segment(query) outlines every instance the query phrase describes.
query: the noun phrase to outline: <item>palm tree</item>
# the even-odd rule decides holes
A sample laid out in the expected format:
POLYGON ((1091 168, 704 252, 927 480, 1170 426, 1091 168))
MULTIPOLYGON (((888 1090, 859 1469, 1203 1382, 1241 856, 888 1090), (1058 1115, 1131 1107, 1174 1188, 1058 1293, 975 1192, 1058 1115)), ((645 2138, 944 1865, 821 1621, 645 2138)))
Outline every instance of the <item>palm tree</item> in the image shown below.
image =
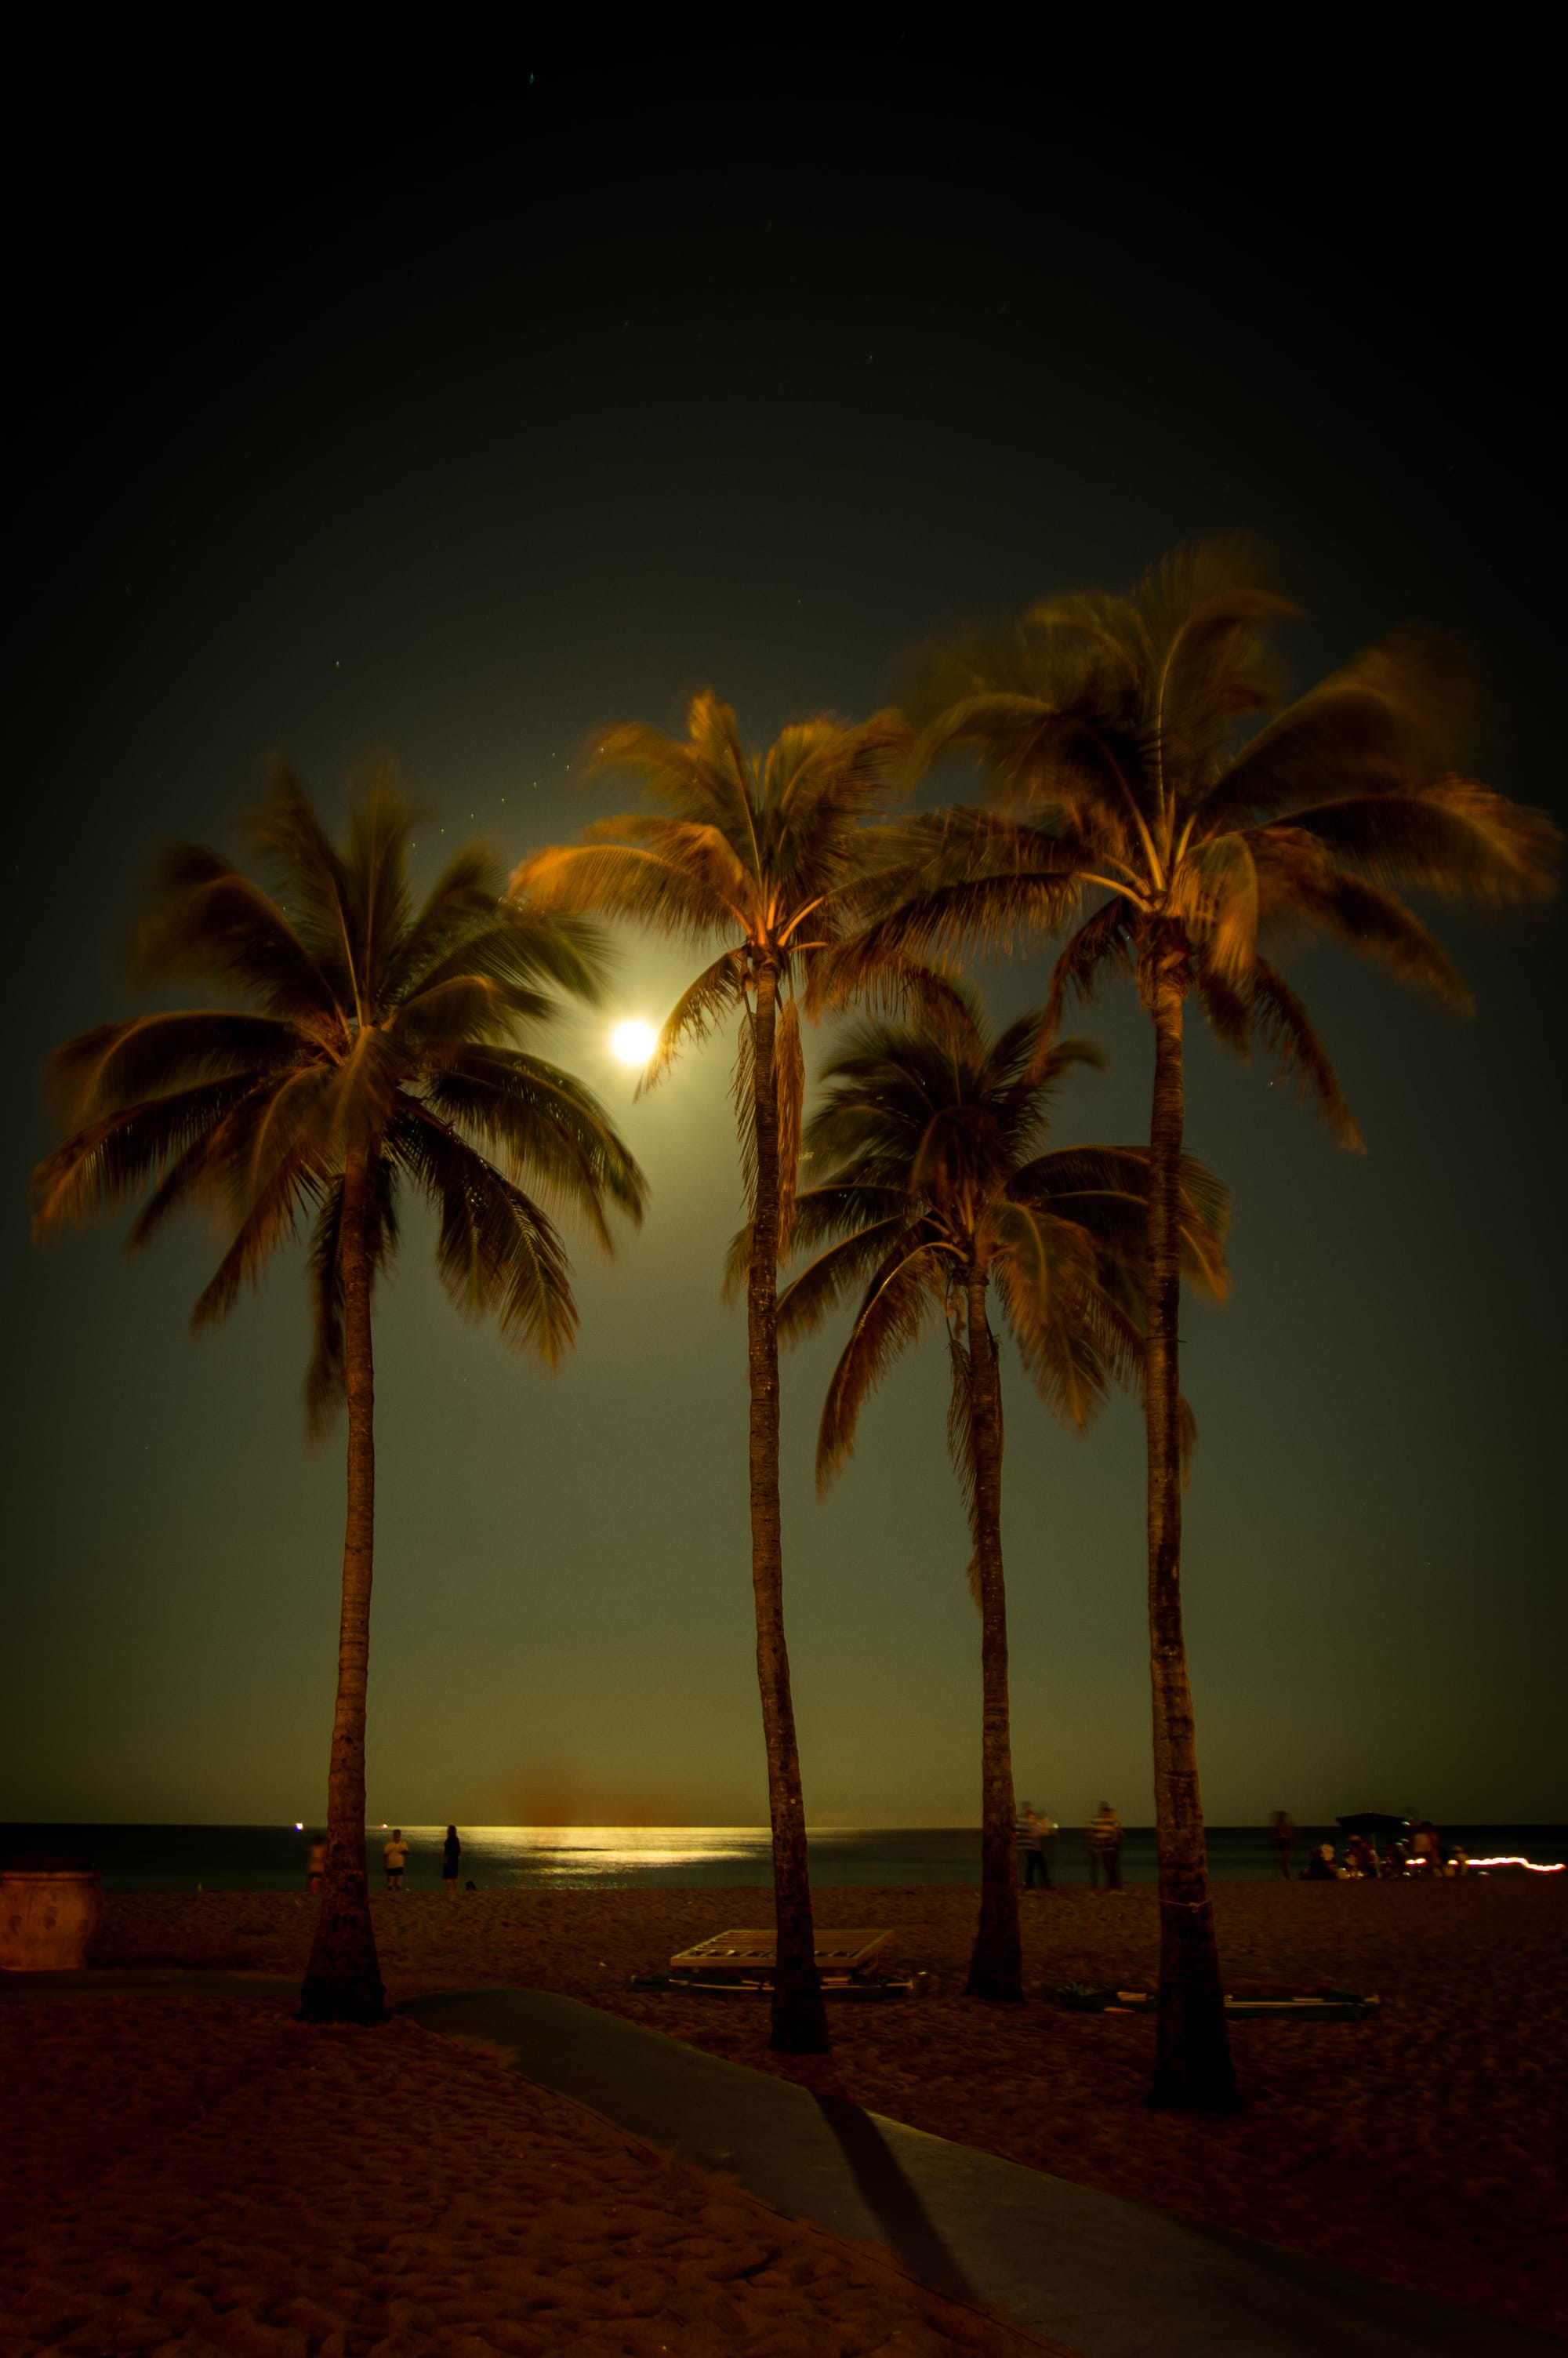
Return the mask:
POLYGON ((911 741, 903 725, 886 714, 854 727, 826 716, 786 728, 763 757, 744 749, 733 710, 707 691, 691 699, 684 740, 639 723, 613 727, 595 739, 593 769, 629 773, 643 783, 644 808, 589 825, 576 846, 547 849, 522 862, 513 882, 538 905, 622 916, 664 935, 720 949, 687 989, 664 1025, 643 1085, 665 1073, 678 1048, 736 1019, 740 1034, 735 1094, 748 1215, 747 1294, 752 1558, 758 1670, 767 1760, 777 1932, 770 2045, 783 2052, 823 2052, 828 2044, 815 1952, 802 1793, 783 1610, 776 1280, 792 1226, 804 1090, 801 1011, 813 1011, 827 991, 848 895, 864 874, 873 818, 896 782, 911 741))
MULTIPOLYGON (((1043 1039, 1041 1011, 1023 1013, 992 1041, 971 995, 956 988, 949 1008, 899 1029, 882 1022, 857 1026, 825 1073, 826 1098, 806 1131, 810 1162, 827 1174, 796 1199, 795 1245, 827 1245, 779 1299, 779 1332, 789 1340, 814 1330, 846 1294, 860 1294, 850 1336, 830 1379, 817 1439, 817 1487, 825 1489, 850 1454, 860 1408, 898 1355, 936 1320, 946 1325, 952 1379, 947 1438, 971 1524, 970 1583, 982 1620, 982 1869, 980 1911, 965 1994, 1012 2002, 1022 1998, 1000 1518, 1002 1423, 1000 1355, 987 1311, 991 1286, 1033 1387, 1062 1423, 1083 1431, 1104 1404, 1111 1383, 1139 1381, 1142 1353, 1141 1265, 1149 1158, 1142 1149, 1092 1146, 1042 1152, 1059 1080, 1075 1065, 1100 1062, 1088 1042, 1043 1039)), ((1182 1259, 1190 1282, 1217 1299, 1225 1290, 1226 1193, 1199 1165, 1183 1164, 1182 1259)))
POLYGON ((1168 557, 1126 596, 1080 595, 1040 603, 1004 639, 962 645, 930 660, 923 685, 925 759, 957 744, 979 748, 989 780, 989 807, 954 810, 916 826, 903 879, 903 903, 867 935, 865 957, 1006 943, 1076 925, 1057 960, 1045 1014, 1046 1037, 1071 994, 1089 996, 1108 970, 1132 974, 1154 1033, 1147 1280, 1148 1578, 1162 1937, 1157 2061, 1151 2103, 1226 2110, 1236 2102, 1206 1871, 1195 1732, 1182 1621, 1177 1189, 1184 1127, 1183 1022, 1190 998, 1222 1040, 1244 1055, 1256 1037, 1349 1147, 1360 1139, 1321 1041, 1267 950, 1295 934, 1322 934, 1462 1009, 1471 1002, 1449 956, 1400 895, 1405 887, 1484 903, 1519 902, 1549 893, 1560 839, 1552 825, 1458 772, 1472 702, 1455 651, 1412 633, 1377 644, 1295 701, 1286 703, 1271 647, 1273 626, 1291 611, 1252 549, 1209 544, 1168 557))
POLYGON ((513 1044, 516 1032, 556 1012, 556 991, 595 996, 603 957, 585 927, 500 898, 500 875, 481 845, 458 851, 417 909, 408 892, 411 815, 389 777, 372 777, 354 798, 344 846, 334 848, 296 780, 282 773, 248 828, 252 848, 277 882, 276 893, 210 849, 178 846, 163 860, 157 903, 139 940, 139 969, 149 980, 198 976, 244 1005, 157 1013, 102 1026, 68 1042, 51 1059, 50 1086, 73 1131, 35 1172, 36 1235, 46 1236, 146 1193, 128 1242, 142 1247, 181 1206, 218 1208, 232 1222, 232 1241, 192 1314, 197 1332, 223 1319, 274 1252, 308 1227, 314 1349, 304 1390, 308 1433, 321 1439, 348 1405, 347 1499, 338 1681, 329 1776, 327 1874, 301 2006, 308 2021, 381 2021, 385 2012, 365 1884, 364 1747, 374 1492, 373 1292, 398 1241, 398 1195, 406 1183, 433 1207, 438 1222, 438 1269, 449 1296, 466 1316, 494 1315, 503 1338, 553 1366, 575 1338, 577 1316, 557 1210, 571 1211, 609 1250, 608 1208, 641 1221, 643 1176, 600 1108, 573 1076, 513 1044))

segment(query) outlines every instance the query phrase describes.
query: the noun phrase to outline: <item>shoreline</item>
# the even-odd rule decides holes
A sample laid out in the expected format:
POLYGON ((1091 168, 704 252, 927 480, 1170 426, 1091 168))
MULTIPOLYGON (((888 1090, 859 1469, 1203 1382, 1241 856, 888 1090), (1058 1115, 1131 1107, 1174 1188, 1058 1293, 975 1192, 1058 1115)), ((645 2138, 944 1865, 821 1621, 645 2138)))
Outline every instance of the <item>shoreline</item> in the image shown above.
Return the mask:
MULTIPOLYGON (((704 1888, 736 1892, 772 1884, 771 1844, 766 1827, 507 1827, 465 1828, 461 1877, 483 1891, 704 1888)), ((0 1862, 38 1852, 73 1856, 97 1869, 104 1892, 146 1895, 210 1892, 293 1894, 303 1889, 310 1829, 308 1825, 99 1823, 0 1823, 0 1862)), ((843 1827, 808 1830, 811 1877, 815 1889, 945 1887, 979 1888, 979 1829, 949 1825, 898 1828, 843 1827)), ((1444 1827, 1444 1842, 1476 1857, 1524 1858, 1545 1870, 1568 1869, 1568 1823, 1476 1823, 1444 1827)), ((1281 1880, 1265 1828, 1210 1827, 1208 1875, 1214 1887, 1281 1880)), ((440 1887, 442 1827, 409 1826, 406 1887, 411 1893, 440 1887)), ((1048 1854, 1053 1880, 1065 1887, 1088 1883, 1091 1865, 1081 1828, 1061 1827, 1048 1854)), ((1120 1862, 1125 1883, 1152 1889, 1158 1874, 1152 1827, 1126 1826, 1120 1862)), ((1320 1840, 1333 1840, 1342 1854, 1346 1838, 1338 1828, 1297 1828, 1293 1882, 1320 1840)), ((389 1828, 366 1831, 366 1869, 373 1890, 382 1886, 382 1845, 389 1828)))

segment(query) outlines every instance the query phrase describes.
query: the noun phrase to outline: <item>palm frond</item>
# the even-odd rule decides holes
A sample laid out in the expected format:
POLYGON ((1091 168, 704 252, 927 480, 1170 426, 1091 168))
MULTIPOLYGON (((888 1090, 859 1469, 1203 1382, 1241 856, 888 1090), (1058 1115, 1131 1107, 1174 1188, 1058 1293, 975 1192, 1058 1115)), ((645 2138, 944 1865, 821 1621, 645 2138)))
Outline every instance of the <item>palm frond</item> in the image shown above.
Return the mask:
POLYGON ((997 1291, 1024 1370, 1036 1393, 1059 1422, 1082 1431, 1092 1420, 1108 1398, 1108 1379, 1084 1314, 1085 1298, 1094 1290, 1097 1258, 1091 1238, 1074 1224, 1045 1212, 1038 1203, 999 1203, 991 1216, 997 1249, 992 1266, 997 1291))
POLYGON ((457 973, 422 987, 391 1014, 388 1024, 403 1052, 415 1061, 436 1060, 469 1046, 504 1044, 523 1030, 547 1021, 559 1011, 557 1002, 546 993, 474 973, 457 973))
POLYGON ((435 1206, 439 1225, 437 1264, 443 1287, 459 1313, 472 1320, 493 1314, 503 1339, 514 1349, 531 1351, 553 1368, 574 1341, 579 1323, 566 1255, 558 1234, 546 1212, 425 1107, 408 1104, 388 1131, 388 1152, 435 1206))
POLYGON ((1134 962, 1128 906, 1119 897, 1101 903, 1072 936, 1056 959, 1043 1018, 1043 1030, 1055 1032, 1069 999, 1076 996, 1088 1001, 1095 995, 1100 970, 1108 968, 1124 975, 1131 973, 1134 962))
POLYGON ((1237 989, 1198 960, 1193 968, 1194 989, 1209 1026, 1223 1044, 1246 1063, 1249 1058, 1253 1030, 1253 1011, 1251 996, 1258 962, 1255 958, 1252 973, 1248 976, 1244 989, 1237 989))
POLYGON ((985 877, 941 885, 901 902, 871 922, 845 953, 843 971, 853 989, 857 974, 871 981, 889 954, 925 965, 941 964, 965 954, 982 958, 1011 950, 1022 942, 1054 930, 1073 915, 1084 887, 1076 866, 1067 864, 1065 854, 1060 869, 985 877))
POLYGON ((1276 969, 1260 958, 1254 966, 1249 996, 1255 1030, 1276 1058, 1281 1076, 1292 1079, 1298 1100, 1311 1104, 1331 1129, 1340 1145, 1351 1152, 1364 1152, 1364 1139, 1341 1089, 1327 1052, 1310 1022, 1303 1005, 1276 969))
POLYGON ((120 1109, 86 1124, 40 1162, 32 1176, 33 1233, 38 1239, 118 1206, 171 1168, 217 1123, 226 1119, 251 1093, 254 1085, 246 1076, 205 1083, 167 1097, 120 1109))
POLYGON ((725 1250, 720 1279, 720 1302, 727 1308, 745 1299, 749 1284, 752 1227, 749 1221, 731 1235, 725 1250))
POLYGON ((658 1039, 636 1087, 637 1097, 666 1075, 680 1047, 688 1043, 698 1044, 739 1009, 745 1009, 746 966, 742 952, 727 949, 687 987, 661 1027, 658 1039))
POLYGON ((861 1410, 903 1351, 916 1343, 938 1303, 929 1271, 930 1255, 925 1244, 917 1242, 912 1251, 901 1238, 875 1272, 860 1307, 848 1341, 830 1379, 819 1424, 816 1455, 816 1487, 823 1494, 853 1452, 854 1440, 861 1410))
POLYGON ((451 855, 420 906, 406 924, 383 982, 383 997, 388 1003, 400 1004, 418 990, 429 972, 466 938, 492 917, 503 898, 505 879, 489 845, 475 841, 462 846, 451 855))
POLYGON ((351 786, 347 841, 340 865, 347 892, 351 938, 355 967, 366 1004, 381 1004, 409 929, 412 908, 408 882, 409 843, 416 816, 403 795, 390 763, 383 762, 369 765, 351 786))
POLYGON ((270 1087, 254 1090, 229 1119, 211 1133, 208 1147, 212 1170, 223 1173, 232 1198, 243 1204, 266 1185, 276 1168, 302 1157, 311 1167, 326 1170, 340 1155, 344 1141, 337 1120, 341 1073, 330 1064, 299 1066, 278 1076, 270 1087))
MULTIPOLYGON (((1098 1282, 1104 1285, 1119 1271, 1131 1282, 1124 1295, 1141 1319, 1142 1265, 1146 1249, 1149 1153, 1145 1147, 1087 1146, 1051 1151, 1019 1169, 1007 1186, 1007 1198, 1073 1224, 1092 1243, 1098 1260, 1098 1282)), ((1229 1288, 1225 1249, 1233 1203, 1229 1189, 1195 1157, 1183 1156, 1179 1170, 1182 1274, 1191 1290, 1207 1298, 1223 1301, 1229 1288)))
POLYGON ((1474 671, 1463 650, 1437 634, 1409 629, 1369 647, 1288 706, 1235 752, 1229 763, 1209 778, 1200 799, 1205 831, 1224 831, 1295 814, 1323 799, 1325 784, 1357 794, 1428 784, 1451 771, 1474 730, 1479 704, 1474 671))
MULTIPOLYGON (((416 979, 397 968, 399 1021, 411 1031, 421 1011, 439 1009, 465 986, 483 986, 500 1024, 539 1020, 556 1011, 555 993, 564 993, 589 1005, 599 1002, 614 957, 599 926, 568 912, 537 906, 525 900, 492 901, 470 913, 468 924, 460 925, 454 913, 444 943, 431 941, 416 979)), ((431 1036, 439 1038, 439 1020, 422 1019, 431 1036)))
POLYGON ((605 1109, 579 1081, 566 1070, 521 1051, 482 1048, 467 1050, 447 1062, 427 1085, 424 1101, 448 1124, 503 1165, 508 1178, 546 1188, 554 1201, 585 1222, 605 1253, 612 1251, 614 1243, 604 1215, 607 1204, 640 1227, 648 1194, 643 1174, 618 1135, 605 1109))
POLYGON ((834 1180, 802 1191, 796 1198, 795 1240, 796 1251, 810 1249, 830 1238, 903 1215, 908 1209, 908 1194, 902 1185, 840 1171, 834 1180))
POLYGON ((1249 974, 1256 951, 1260 919, 1260 895, 1259 871, 1249 838, 1239 832, 1206 838, 1195 847, 1174 878, 1169 903, 1172 913, 1184 920, 1191 936, 1200 943, 1203 959, 1224 979, 1235 985, 1249 974))
MULTIPOLYGON (((780 1293, 776 1309, 780 1339, 793 1343, 819 1329, 831 1310, 857 1287, 865 1287, 880 1270, 899 1266, 915 1251, 940 1252, 943 1243, 935 1228, 902 1208, 846 1235, 816 1258, 780 1293)), ((743 1230, 731 1247, 731 1254, 747 1235, 743 1230)))
POLYGON ((335 1156, 346 1153, 351 1143, 364 1141, 374 1151, 392 1120, 401 1096, 413 1075, 394 1033, 368 1024, 356 1030, 347 1056, 330 1068, 331 1094, 323 1120, 335 1156))
POLYGON ((297 1060, 302 1045, 297 1028, 278 1019, 224 1010, 202 1010, 153 1014, 97 1027, 72 1038, 53 1053, 45 1069, 45 1091, 63 1120, 79 1123, 96 1114, 222 1076, 260 1075, 297 1060))
POLYGON ((243 1286, 258 1286, 263 1270, 275 1250, 296 1236, 301 1206, 319 1191, 319 1175, 314 1166, 299 1157, 277 1161, 266 1181, 252 1194, 231 1244, 193 1308, 190 1324, 196 1334, 224 1320, 231 1313, 243 1286))
POLYGON ((1461 1012, 1473 1012, 1473 998, 1445 949, 1409 907, 1391 892, 1332 867, 1315 840, 1295 830, 1274 827, 1255 832, 1250 841, 1258 867, 1262 918, 1260 932, 1265 939, 1285 938, 1307 925, 1361 955, 1379 958, 1402 981, 1433 993, 1461 1012))
POLYGON ((595 730, 589 743, 586 774, 589 779, 625 771, 641 780, 645 798, 676 818, 697 817, 720 828, 737 852, 754 840, 753 769, 741 741, 735 712, 705 689, 687 703, 687 738, 684 742, 643 723, 621 724, 595 730))
POLYGON ((1030 813, 1052 832, 1066 829, 1102 842, 1124 822, 1152 817, 1146 790, 1142 717, 1121 698, 1101 693, 1102 683, 1079 663, 1066 678, 1037 642, 1025 661, 1034 676, 1024 687, 993 686, 955 702, 923 732, 915 760, 920 770, 957 747, 979 749, 993 797, 1005 809, 1030 813))
MULTIPOLYGON (((702 943, 717 932, 745 930, 748 914, 746 901, 733 890, 717 890, 708 874, 690 861, 691 840, 677 840, 660 849, 632 842, 602 841, 547 849, 529 857, 513 872, 508 891, 546 909, 601 914, 628 920, 659 933, 702 943)), ((621 831, 622 821, 604 822, 621 831)))
POLYGON ((285 912, 258 884, 203 846, 170 847, 159 863, 154 908, 138 931, 129 961, 134 978, 160 982, 189 975, 232 987, 254 998, 266 1016, 337 1032, 353 1005, 352 984, 341 954, 306 946, 285 912))
POLYGON ((1555 889, 1564 838, 1546 814, 1519 806, 1465 778, 1447 777, 1424 785, 1391 786, 1384 792, 1315 803, 1293 813, 1292 827, 1324 845, 1339 860, 1350 860, 1376 883, 1389 889, 1402 886, 1428 890, 1443 898, 1496 904, 1548 898, 1555 889))
POLYGON ((852 884, 859 878, 859 829, 874 819, 891 793, 905 784, 914 737, 901 716, 889 710, 854 726, 828 715, 784 729, 771 749, 763 773, 763 806, 767 834, 769 874, 776 881, 792 880, 807 893, 852 884))
POLYGON ((1191 782, 1207 776, 1233 737, 1237 717, 1270 709, 1279 702, 1284 680, 1268 633, 1272 625, 1300 611, 1270 584, 1278 566, 1271 553, 1255 542, 1239 541, 1190 544, 1150 568, 1136 596, 1148 631, 1155 765, 1173 809, 1189 801, 1191 782))
POLYGON ((1020 1144, 1048 1124, 1051 1106, 1060 1087, 1074 1069, 1103 1070, 1108 1060, 1097 1043, 1082 1035, 1061 1037, 1042 1009, 1032 1009, 1021 1015, 999 1036, 990 1053, 988 1077, 1000 1100, 1018 1116, 1011 1133, 1020 1144))
POLYGON ((806 1013, 814 1018, 854 1006, 903 1020, 917 1020, 935 1032, 949 1024, 961 1035, 970 1019, 969 998, 959 975, 892 950, 874 956, 862 955, 860 937, 831 946, 806 965, 804 996, 806 1013))

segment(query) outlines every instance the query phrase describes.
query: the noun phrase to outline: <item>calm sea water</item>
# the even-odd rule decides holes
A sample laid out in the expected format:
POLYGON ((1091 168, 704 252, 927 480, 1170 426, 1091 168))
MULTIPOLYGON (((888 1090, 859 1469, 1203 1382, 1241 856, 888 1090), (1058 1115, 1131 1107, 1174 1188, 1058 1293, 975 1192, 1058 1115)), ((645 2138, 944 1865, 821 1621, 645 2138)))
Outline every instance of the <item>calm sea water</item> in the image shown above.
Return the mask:
MULTIPOLYGON (((757 1888, 772 1881, 767 1829, 757 1827, 462 1827, 462 1878, 483 1889, 659 1886, 757 1888)), ((0 1823, 0 1860, 30 1853, 77 1853, 97 1866, 109 1890, 296 1890, 303 1887, 310 1826, 26 1824, 0 1823)), ((813 1882, 819 1887, 971 1885, 979 1879, 979 1837, 977 1828, 823 1830, 808 1835, 813 1882)), ((1541 1865, 1568 1862, 1568 1827, 1559 1825, 1444 1826, 1444 1838, 1474 1857, 1520 1855, 1541 1865)), ((1264 1828, 1212 1827, 1208 1831, 1209 1872, 1221 1880, 1266 1878, 1277 1873, 1264 1828)), ((439 1882, 443 1827, 405 1827, 410 1845, 406 1888, 432 1888, 439 1882)), ((1126 1880, 1151 1883, 1155 1872, 1153 1828, 1126 1830, 1121 1866, 1126 1880)), ((1065 1829, 1053 1844, 1052 1873, 1060 1882, 1087 1881, 1087 1855, 1081 1833, 1065 1829)), ((373 1888, 380 1886, 383 1829, 370 1829, 366 1844, 373 1888)), ((1303 1829, 1295 1855, 1298 1866, 1314 1841, 1344 1839, 1337 1828, 1303 1829)))

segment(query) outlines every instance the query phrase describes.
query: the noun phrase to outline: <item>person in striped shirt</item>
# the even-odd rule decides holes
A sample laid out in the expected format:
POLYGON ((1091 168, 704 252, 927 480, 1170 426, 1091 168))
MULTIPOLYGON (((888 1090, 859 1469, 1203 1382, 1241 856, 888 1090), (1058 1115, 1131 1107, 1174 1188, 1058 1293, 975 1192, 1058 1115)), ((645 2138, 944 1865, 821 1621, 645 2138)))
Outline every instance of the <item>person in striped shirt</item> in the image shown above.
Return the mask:
POLYGON ((1016 1833, 1021 1878, 1025 1888, 1031 1887, 1037 1879, 1047 1889, 1053 1888, 1046 1845, 1056 1832, 1055 1823, 1047 1815, 1036 1812, 1028 1801, 1022 1805, 1016 1833))

